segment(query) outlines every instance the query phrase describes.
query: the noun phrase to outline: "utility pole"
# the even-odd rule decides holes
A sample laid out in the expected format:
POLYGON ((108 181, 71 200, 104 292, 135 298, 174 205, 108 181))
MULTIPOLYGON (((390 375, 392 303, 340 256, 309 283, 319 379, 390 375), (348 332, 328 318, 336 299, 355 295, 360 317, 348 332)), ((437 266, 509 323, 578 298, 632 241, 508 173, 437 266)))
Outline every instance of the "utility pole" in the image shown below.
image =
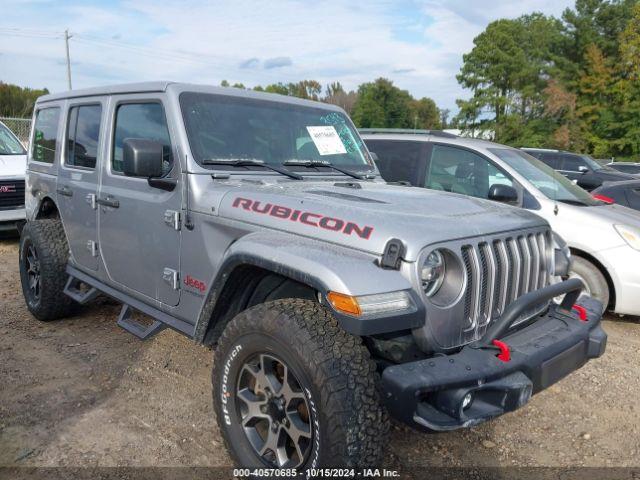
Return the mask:
POLYGON ((67 28, 64 33, 66 52, 67 76, 68 85, 68 89, 72 91, 71 70, 70 62, 69 39, 73 37, 69 35, 69 32, 67 28))

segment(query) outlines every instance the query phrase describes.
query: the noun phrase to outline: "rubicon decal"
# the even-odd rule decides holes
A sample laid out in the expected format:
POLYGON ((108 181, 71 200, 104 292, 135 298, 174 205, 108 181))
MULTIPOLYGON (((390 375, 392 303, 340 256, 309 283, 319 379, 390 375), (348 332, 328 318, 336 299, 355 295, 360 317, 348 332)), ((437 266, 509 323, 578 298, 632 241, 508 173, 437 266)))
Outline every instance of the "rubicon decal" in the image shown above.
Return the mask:
POLYGON ((373 227, 369 226, 361 226, 356 223, 333 217, 325 216, 317 213, 295 209, 275 204, 258 201, 240 197, 234 199, 232 206, 238 208, 260 214, 267 215, 277 218, 301 223, 310 226, 332 231, 339 232, 348 235, 354 234, 363 239, 369 239, 373 231, 373 227))

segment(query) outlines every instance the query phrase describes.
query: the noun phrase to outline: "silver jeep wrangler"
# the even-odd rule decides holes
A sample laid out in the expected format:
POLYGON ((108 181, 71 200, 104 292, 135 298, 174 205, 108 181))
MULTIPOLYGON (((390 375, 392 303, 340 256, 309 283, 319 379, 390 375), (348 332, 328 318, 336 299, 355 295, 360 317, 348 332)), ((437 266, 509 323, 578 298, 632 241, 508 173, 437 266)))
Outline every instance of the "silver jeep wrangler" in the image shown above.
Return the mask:
POLYGON ((42 322, 60 318, 102 293, 124 304, 117 323, 143 340, 167 327, 216 349, 212 380, 215 413, 224 439, 237 465, 299 469, 330 466, 374 466, 382 459, 389 414, 417 428, 441 431, 474 425, 525 405, 530 397, 604 352, 607 337, 600 326, 601 304, 581 294, 581 280, 560 281, 570 262, 544 220, 528 211, 460 195, 391 185, 383 182, 353 124, 341 108, 315 102, 243 90, 160 82, 73 91, 39 98, 35 110, 26 184, 27 222, 20 241, 21 284, 29 311, 42 322), (142 312, 153 320, 144 324, 132 311, 142 312))

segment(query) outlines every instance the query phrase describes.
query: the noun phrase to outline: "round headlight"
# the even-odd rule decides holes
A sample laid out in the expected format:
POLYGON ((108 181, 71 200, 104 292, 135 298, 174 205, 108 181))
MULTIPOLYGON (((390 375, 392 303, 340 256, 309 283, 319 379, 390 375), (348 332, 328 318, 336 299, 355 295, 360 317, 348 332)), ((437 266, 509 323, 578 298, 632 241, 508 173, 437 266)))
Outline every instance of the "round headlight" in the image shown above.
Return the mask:
POLYGON ((433 250, 426 258, 421 268, 421 272, 420 273, 423 290, 428 297, 435 295, 443 284, 446 271, 446 263, 443 254, 437 250, 433 250))

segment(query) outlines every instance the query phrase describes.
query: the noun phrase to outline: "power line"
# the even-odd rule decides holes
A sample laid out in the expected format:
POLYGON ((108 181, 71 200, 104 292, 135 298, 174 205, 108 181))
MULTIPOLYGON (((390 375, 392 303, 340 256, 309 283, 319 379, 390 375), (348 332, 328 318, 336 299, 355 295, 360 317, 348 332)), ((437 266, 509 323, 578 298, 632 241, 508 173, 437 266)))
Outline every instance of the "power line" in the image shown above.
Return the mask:
MULTIPOLYGON (((215 67, 219 67, 220 65, 188 53, 173 51, 165 49, 154 49, 124 42, 112 41, 86 34, 75 33, 68 36, 69 39, 73 36, 75 42, 86 44, 105 46, 116 48, 152 58, 170 61, 178 61, 215 67)), ((67 41, 68 30, 64 32, 57 32, 29 29, 5 27, 0 27, 0 35, 34 38, 65 38, 65 45, 67 41)), ((223 57, 219 57, 221 61, 223 57)))

